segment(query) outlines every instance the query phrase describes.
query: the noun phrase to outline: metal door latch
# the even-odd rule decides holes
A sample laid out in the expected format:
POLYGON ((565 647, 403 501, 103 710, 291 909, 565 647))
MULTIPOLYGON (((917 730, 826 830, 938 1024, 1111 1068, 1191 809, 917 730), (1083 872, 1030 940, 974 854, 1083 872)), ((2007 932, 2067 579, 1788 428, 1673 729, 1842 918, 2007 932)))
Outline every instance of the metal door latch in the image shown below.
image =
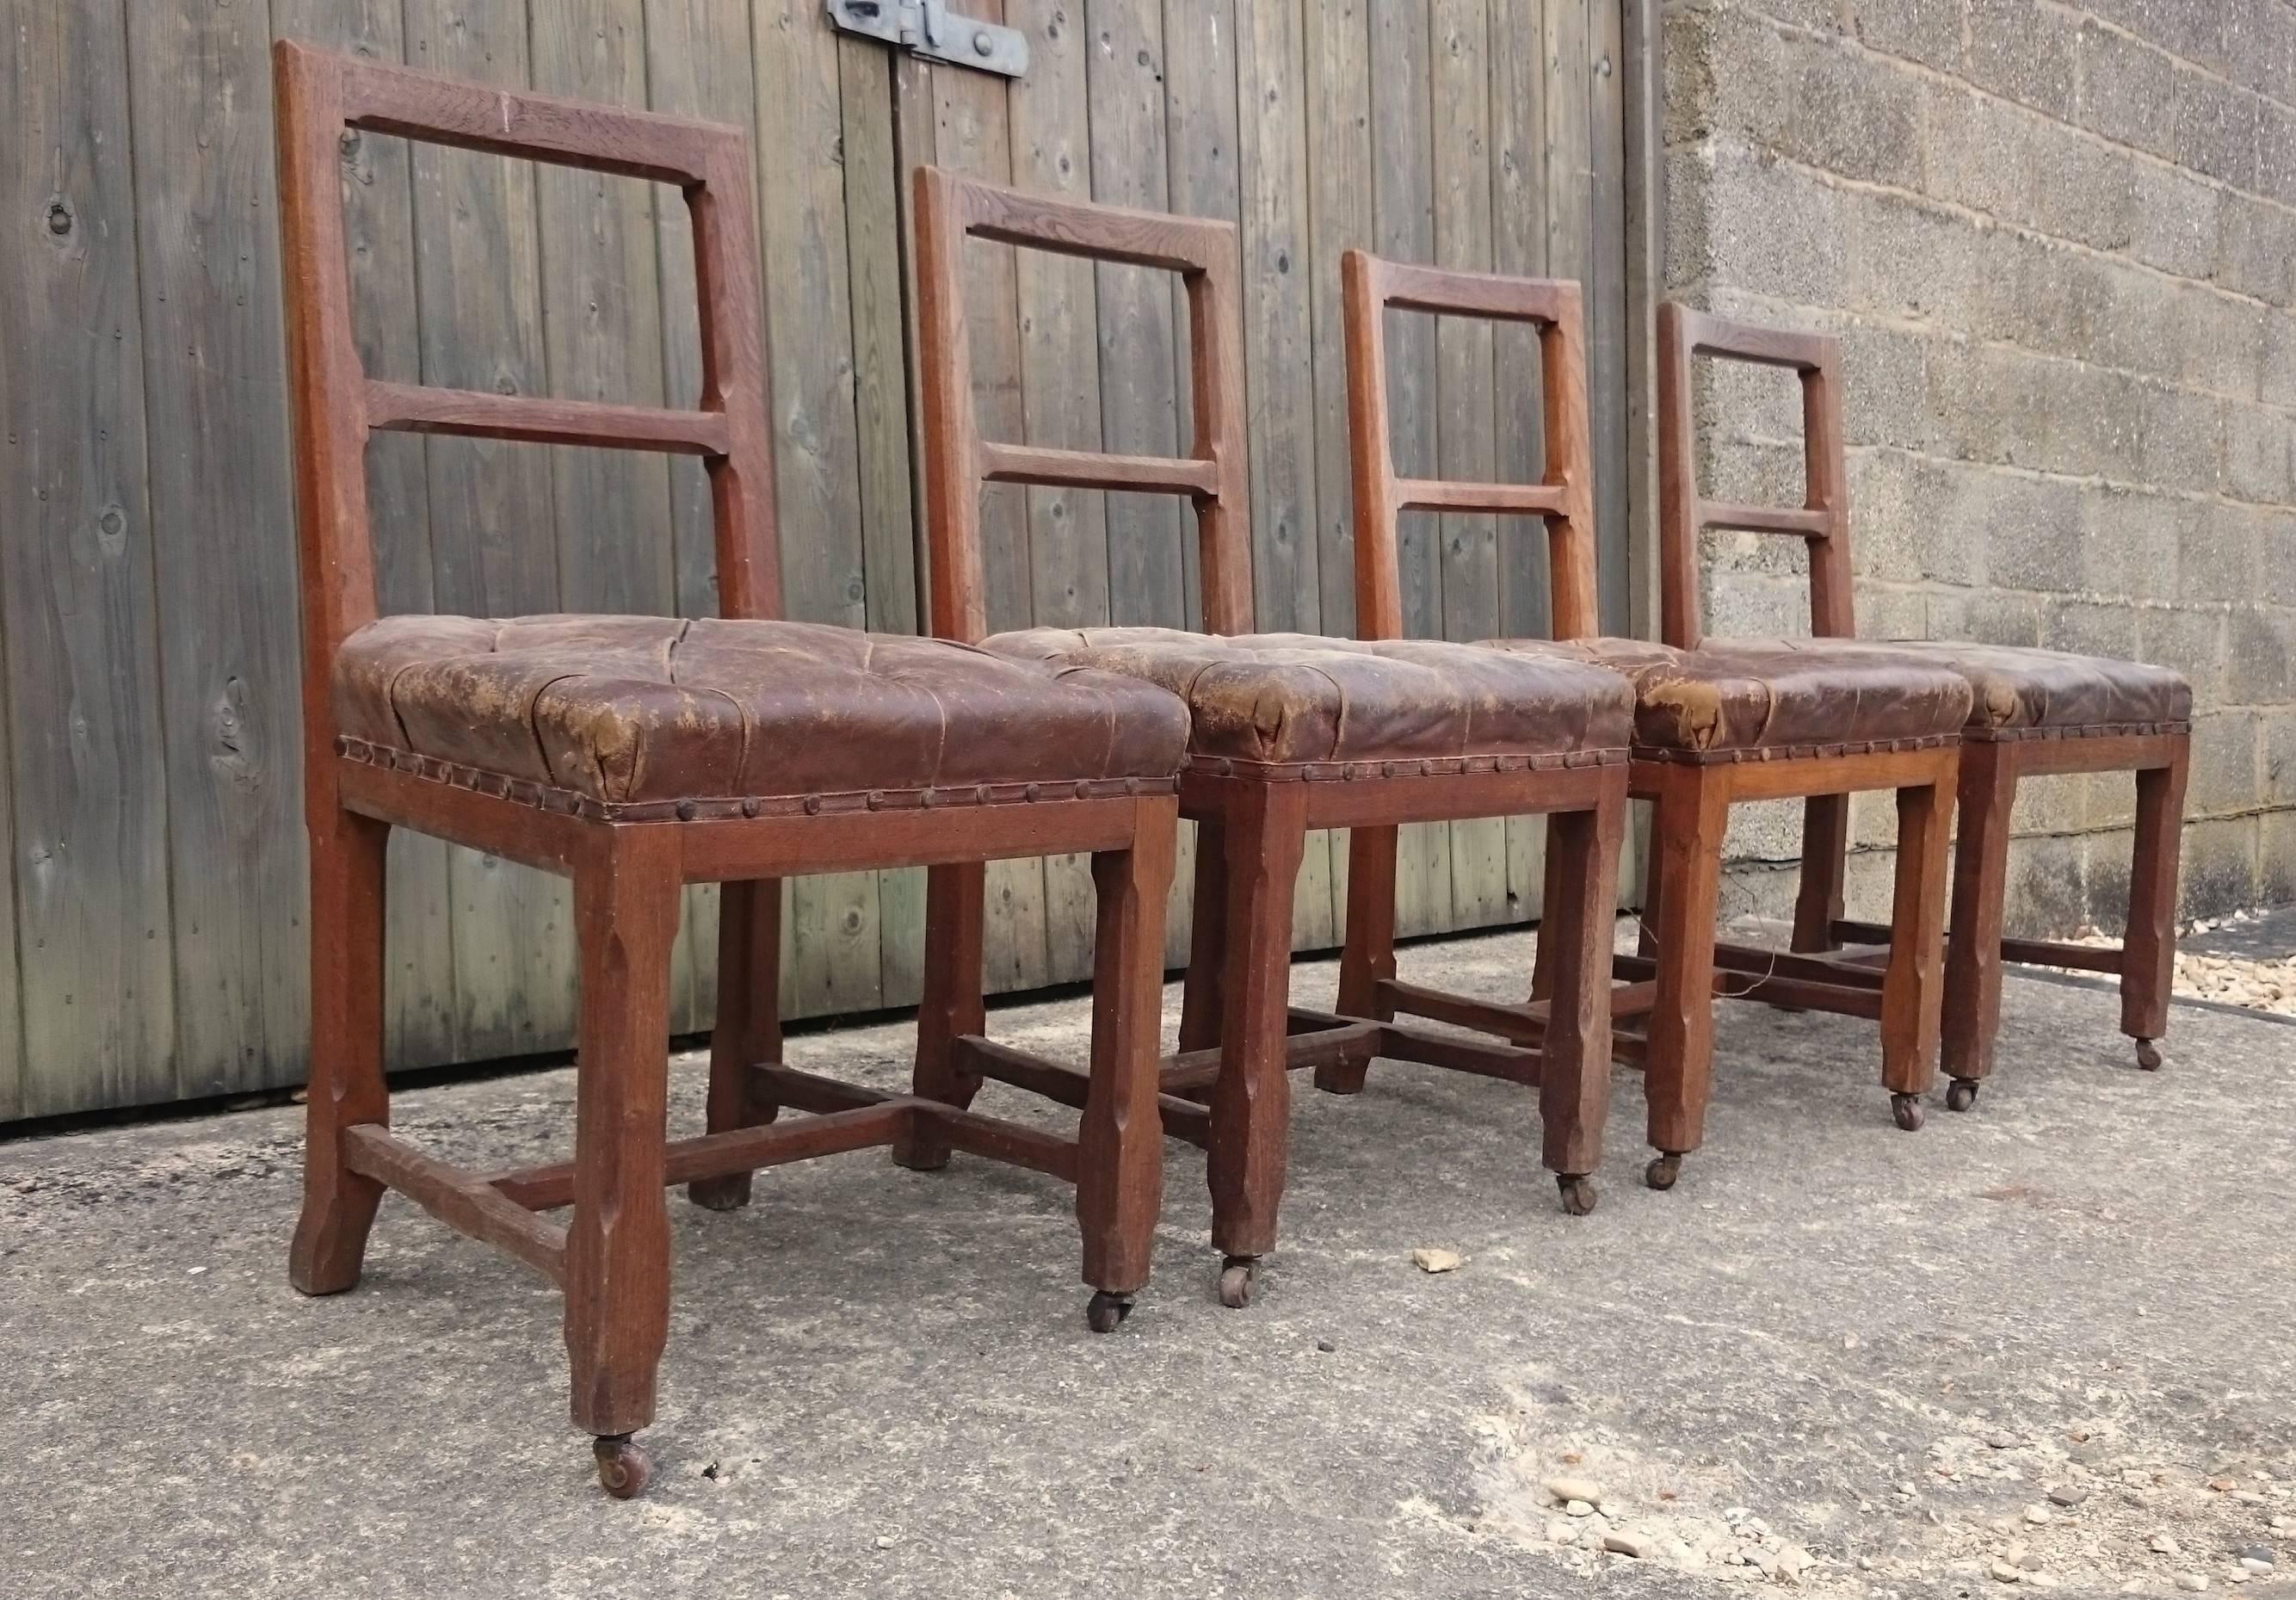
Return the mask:
POLYGON ((1016 78, 1024 75, 1030 62, 1027 36, 1016 29, 951 13, 944 0, 826 0, 826 11, 833 25, 840 30, 874 38, 930 60, 973 68, 1016 78))

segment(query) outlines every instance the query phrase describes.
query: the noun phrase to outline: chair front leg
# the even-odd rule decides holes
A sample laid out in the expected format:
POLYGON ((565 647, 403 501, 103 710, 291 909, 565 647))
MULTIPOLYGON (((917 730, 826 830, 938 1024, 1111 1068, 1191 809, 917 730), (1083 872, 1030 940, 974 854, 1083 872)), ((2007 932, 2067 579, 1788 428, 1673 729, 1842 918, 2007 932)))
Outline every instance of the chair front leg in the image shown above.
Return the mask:
POLYGON ((2179 737, 2167 766, 2140 770, 2136 775, 2136 813, 2128 914, 2123 946, 2121 1031, 2136 1041, 2137 1062, 2145 1071, 2158 1070, 2162 1062, 2156 1041, 2165 1034, 2172 981, 2181 835, 2189 759, 2189 738, 2179 737))
POLYGON ((1548 818, 1546 898, 1542 907, 1539 947, 1552 1005, 1541 1046, 1540 1103, 1545 1165, 1555 1174, 1566 1210, 1582 1215, 1595 1203, 1590 1176, 1598 1165, 1609 1102, 1611 1044, 1611 948, 1619 859, 1627 822, 1626 767, 1620 766, 1596 809, 1554 814, 1548 818))
POLYGON ((1096 853, 1092 863, 1097 895, 1090 1079, 1079 1127, 1077 1210, 1083 1239, 1083 1276, 1095 1291, 1087 1320, 1099 1332, 1114 1327, 1147 1279, 1162 1190, 1162 1129, 1159 1099, 1163 927, 1176 850, 1177 802, 1142 800, 1137 829, 1129 849, 1096 853))
POLYGON ((1702 1144, 1703 1120, 1711 1094, 1714 953, 1721 851, 1726 829, 1729 792, 1725 770, 1672 764, 1665 769, 1652 824, 1652 886, 1659 902, 1656 918, 1644 915, 1646 943, 1653 948, 1655 995, 1648 1028, 1645 1078, 1649 1142, 1660 1153, 1646 1168, 1645 1181, 1652 1189, 1671 1189, 1678 1175, 1680 1158, 1702 1144))
POLYGON ((1221 1062, 1211 1100, 1208 1175, 1213 1202, 1213 1243, 1225 1258, 1220 1291, 1224 1302, 1238 1307, 1249 1301, 1254 1262, 1273 1247, 1287 1160, 1289 1096, 1287 1040, 1292 922, 1296 878, 1304 851, 1307 809, 1304 784, 1275 782, 1244 787, 1226 819, 1226 937, 1221 1062))
POLYGON ((1948 1106, 1964 1111, 1975 1101, 1976 1083, 1992 1071, 1998 1030, 2003 972, 2002 948, 2008 852, 2017 780, 2011 747, 1996 740, 1974 740, 1962 745, 1958 782, 1958 836, 1955 845, 1950 923, 1946 960, 1945 993, 1952 1002, 1945 1007, 1941 1028, 1941 1066, 1956 1082, 1948 1092, 1948 1106))
POLYGON ((366 1240, 383 1191, 381 1182, 351 1171, 344 1161, 343 1134, 354 1125, 389 1123, 389 1096, 384 1072, 385 900, 387 825, 340 809, 310 835, 311 1030, 303 1207, 291 1247, 289 1275, 293 1286, 304 1294, 323 1295, 348 1290, 358 1281, 366 1240))
POLYGON ((654 1416, 656 1373, 667 1337, 669 1298, 669 1232, 664 1182, 671 955, 680 904, 679 841, 675 825, 638 824, 603 830, 603 841, 575 870, 574 903, 580 957, 574 1202, 567 1235, 565 1333, 572 1375, 572 1417, 577 1425, 611 1444, 650 1423, 654 1416))
MULTIPOLYGON (((783 1053, 779 1005, 782 896, 779 880, 726 882, 720 889, 717 1014, 711 1038, 706 1128, 711 1134, 774 1122, 780 1108, 757 1093, 750 1069, 762 1063, 780 1063, 783 1053)), ((693 1181, 686 1187, 690 1201, 711 1210, 728 1210, 748 1204, 751 1194, 751 1174, 745 1172, 693 1181)))
POLYGON ((1951 825, 1954 769, 1949 768, 1937 782, 1898 789, 1898 835, 1890 956, 1883 981, 1880 1027, 1883 1057, 1882 1081, 1891 1096, 1893 1116, 1900 1128, 1917 1131, 1924 1120, 1921 1098, 1935 1083, 1943 985, 1943 943, 1948 849, 1951 825))

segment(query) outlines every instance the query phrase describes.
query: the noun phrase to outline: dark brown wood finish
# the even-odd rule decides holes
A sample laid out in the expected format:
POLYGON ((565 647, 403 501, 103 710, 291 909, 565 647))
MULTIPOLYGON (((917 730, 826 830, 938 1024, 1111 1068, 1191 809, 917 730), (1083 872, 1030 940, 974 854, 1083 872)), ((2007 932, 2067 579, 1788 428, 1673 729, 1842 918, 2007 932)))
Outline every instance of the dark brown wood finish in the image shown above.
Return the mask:
MULTIPOLYGON (((1652 1186, 1671 1186, 1682 1155, 1700 1145, 1712 1079, 1712 1002, 1718 995, 1759 997, 1881 1021, 1884 1080, 1901 1126, 1919 1125, 1919 1098, 1934 1075, 1942 986, 1939 971, 1945 841, 1956 751, 1948 748, 1766 752, 1762 761, 1684 761, 1638 750, 1631 767, 1631 792, 1655 803, 1642 954, 1612 959, 1611 1015, 1647 1014, 1647 1037, 1616 1036, 1617 1053, 1646 1066, 1652 1186), (1906 931, 1887 973, 1808 958, 1792 972, 1715 939, 1720 857, 1729 805, 1740 800, 1809 796, 1813 813, 1833 816, 1851 791, 1896 789, 1908 846, 1899 860, 1896 922, 1906 931)), ((1599 634, 1594 492, 1580 290, 1575 283, 1442 270, 1388 261, 1356 250, 1344 262, 1356 505, 1358 629, 1367 637, 1396 636, 1402 626, 1399 515, 1407 509, 1464 508, 1536 514, 1546 523, 1553 637, 1567 640, 1599 634), (1529 324, 1538 332, 1546 444, 1546 480, 1538 487, 1431 483, 1397 476, 1388 407, 1384 316, 1389 308, 1529 324)), ((1608 939, 1595 948, 1569 911, 1585 868, 1569 849, 1548 850, 1546 915, 1529 1005, 1488 1009, 1393 981, 1393 906, 1382 890, 1394 839, 1358 829, 1350 882, 1350 923, 1369 943, 1356 980, 1385 1014, 1406 1010, 1529 1042, 1542 1038, 1564 963, 1601 964, 1608 939)), ((1702 501, 1685 457, 1661 461, 1662 605, 1669 644, 1695 644, 1695 540, 1682 527, 1722 526, 1795 534, 1812 541, 1816 631, 1847 631, 1850 603, 1839 464, 1819 469, 1814 447, 1809 506, 1793 510, 1702 501)), ((1714 351, 1722 337, 1669 306, 1672 340, 1662 340, 1660 390, 1661 437, 1674 439, 1688 415, 1688 350, 1714 351)), ((1822 351, 1808 339, 1783 334, 1726 348, 1729 353, 1814 372, 1822 351)), ((1828 385, 1807 384, 1805 414, 1811 439, 1839 447, 1839 395, 1828 385)))
POLYGON ((668 1183, 717 1210, 743 1204, 755 1169, 877 1145, 924 1166, 962 1149, 1076 1183, 1092 1325, 1112 1329, 1146 1279, 1160 1186, 1155 1003, 1178 802, 1171 781, 1102 781, 1066 793, 905 791, 661 807, 615 807, 339 736, 330 691, 338 649, 378 611, 364 462, 372 432, 404 430, 698 454, 710 482, 720 610, 726 618, 774 619, 781 603, 749 161, 738 129, 482 88, 283 42, 275 52, 304 605, 306 776, 311 856, 312 1057, 305 1202, 291 1255, 291 1279, 308 1294, 351 1288, 382 1192, 399 1190, 450 1225, 543 1270, 563 1286, 574 1423, 595 1436, 601 1481, 617 1496, 637 1492, 651 1467, 631 1434, 649 1423, 669 1318, 668 1183), (348 127, 676 184, 691 210, 701 335, 701 398, 693 412, 424 389, 369 381, 354 341, 337 143, 348 127), (939 953, 950 978, 920 1019, 920 1096, 888 1096, 782 1067, 777 989, 783 877, 916 865, 977 886, 981 861, 1071 851, 1089 855, 1100 899, 1092 1055, 1074 1140, 968 1112, 948 1086, 981 1040, 978 934, 939 953), (458 1171, 390 1133, 383 1056, 384 852, 391 828, 407 828, 571 879, 581 979, 577 1124, 572 1161, 489 1177, 458 1171), (665 1127, 673 948, 685 885, 722 882, 719 1006, 704 1136, 672 1142, 665 1127), (570 1205, 562 1230, 532 1213, 570 1205), (777 1123, 783 1107, 817 1114, 777 1123))
MULTIPOLYGON (((2126 730, 2019 729, 1964 736, 1958 775, 1959 833, 1953 861, 1952 924, 1947 937, 1942 1066, 1954 1081, 1947 1104, 1967 1110, 1994 1065, 2004 962, 2116 972, 2121 979, 2122 1032, 2134 1040, 2139 1066, 2157 1070, 2173 969, 2174 910, 2191 735, 2182 726, 2126 730), (2021 776, 2125 771, 2135 775, 2138 800, 2127 935, 2118 954, 2056 941, 2005 939, 2003 930, 2011 816, 2021 776)), ((1846 445, 1841 424, 1841 348, 1837 339, 1732 321, 1670 303, 1660 308, 1663 610, 1667 643, 1691 646, 1701 639, 1694 557, 1699 532, 1718 526, 1801 535, 1809 541, 1813 632, 1819 636, 1853 637, 1846 445), (1801 377, 1808 508, 1784 513, 1720 505, 1699 498, 1693 480, 1696 443, 1690 397, 1691 361, 1701 355, 1788 366, 1801 377)), ((1896 948, 1912 936, 1902 903, 1888 928, 1843 919, 1843 890, 1849 840, 1846 797, 1827 796, 1808 800, 1792 948, 1809 952, 1837 950, 1846 939, 1867 939, 1896 948)))
MULTIPOLYGON (((1022 194, 927 166, 916 174, 915 205, 933 631, 970 643, 988 633, 981 587, 980 502, 984 484, 1002 480, 1189 496, 1196 515, 1204 631, 1232 636, 1254 629, 1237 234, 1234 225, 1022 194), (1176 272, 1189 299, 1191 432, 1179 456, 1160 459, 1047 450, 983 438, 973 399, 965 308, 964 241, 970 236, 1176 272)), ((1343 825, 1392 841, 1398 824, 1555 813, 1580 851, 1586 872, 1557 892, 1595 897, 1576 913, 1580 926, 1605 928, 1625 822, 1624 763, 1513 771, 1422 771, 1365 772, 1327 781, 1265 778, 1193 765, 1181 782, 1181 814, 1198 822, 1193 929, 1178 1057, 1164 1063, 1163 1089, 1170 1098, 1206 1096, 1214 1243, 1224 1259, 1219 1293, 1231 1307, 1247 1301, 1257 1260, 1273 1248, 1284 1172, 1289 1071, 1314 1067, 1320 1087, 1354 1093, 1374 1054, 1541 1084, 1547 1161, 1573 1210, 1594 1204, 1590 1173, 1606 1112, 1608 1016, 1600 964, 1569 969, 1571 1026, 1546 1030, 1540 1051, 1477 1045, 1394 1026, 1377 1005, 1376 981, 1391 978, 1392 843, 1382 868, 1355 864, 1340 1015, 1299 1029, 1286 1002, 1295 884, 1309 830, 1343 825), (1389 882, 1390 936, 1375 944, 1352 910, 1360 883, 1382 870, 1389 882), (1207 1085, 1202 1058, 1217 1048, 1218 1069, 1207 1085)), ((934 953, 978 948, 979 885, 952 868, 936 880, 927 920, 934 953)), ((963 1103, 989 1064, 973 1055, 953 1071, 921 1062, 917 1094, 963 1103)), ((955 987, 974 1005, 971 966, 928 977, 932 993, 955 987)), ((1167 1131, 1190 1137, 1193 1120, 1167 1112, 1167 1131)), ((1592 616, 1592 562, 1580 571, 1592 616)))

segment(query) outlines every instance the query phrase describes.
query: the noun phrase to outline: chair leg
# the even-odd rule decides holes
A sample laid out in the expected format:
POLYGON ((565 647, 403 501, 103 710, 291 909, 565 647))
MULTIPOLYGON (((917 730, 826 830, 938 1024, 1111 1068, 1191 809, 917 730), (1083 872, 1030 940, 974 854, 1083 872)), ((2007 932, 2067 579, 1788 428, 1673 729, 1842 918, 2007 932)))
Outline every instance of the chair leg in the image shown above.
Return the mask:
POLYGON ((1924 1120, 1921 1096, 1935 1085, 1941 1008, 1945 896, 1953 793, 1950 773, 1941 782, 1898 790, 1898 838, 1890 956, 1883 980, 1880 1028, 1883 1059, 1882 1081, 1891 1096, 1893 1116, 1901 1129, 1917 1131, 1924 1120))
POLYGON ((1553 814, 1549 819, 1546 886, 1540 931, 1541 966, 1559 1000, 1543 1038, 1540 1084, 1544 1164, 1555 1174, 1565 1208, 1577 1215, 1593 1210, 1595 1197, 1590 1176, 1598 1164, 1609 1101, 1611 1055, 1611 925, 1627 811, 1626 769, 1622 766, 1596 810, 1553 814))
POLYGON ((1794 952, 1822 953, 1840 948, 1833 926, 1843 916, 1850 797, 1845 794, 1816 795, 1806 798, 1801 862, 1791 947, 1794 952))
POLYGON ((2156 1043, 2165 1033, 2172 981, 2182 826, 2190 743, 2181 738, 2168 766, 2141 770, 2136 775, 2136 819, 2127 929, 2123 945, 2121 987, 2123 1033, 2136 1040, 2137 1063, 2146 1071, 2158 1070, 2162 1061, 2156 1043))
POLYGON ((389 1123, 389 1098, 383 1063, 385 865, 389 826, 340 809, 327 824, 312 828, 310 841, 311 1031, 304 1202, 291 1248, 289 1275, 294 1287, 307 1295, 330 1294, 350 1289, 358 1280, 366 1240, 381 1196, 381 1183, 349 1170, 343 1159, 342 1134, 352 1126, 389 1123))
MULTIPOLYGON (((1394 1008, 1382 999, 1379 985, 1396 978, 1395 936, 1398 829, 1390 825, 1359 825, 1350 832, 1346 919, 1336 1004, 1338 1013, 1353 1018, 1391 1021, 1394 1008)), ((1361 1091, 1368 1069, 1368 1060, 1319 1065, 1314 1075, 1318 1089, 1349 1095, 1361 1091)))
POLYGON ((1255 1261, 1273 1247, 1286 1165, 1289 1094, 1287 1049, 1291 939, 1294 885, 1305 846, 1306 787, 1294 782, 1245 786, 1226 820, 1226 954, 1220 1067, 1211 1098, 1208 1176, 1213 1203, 1213 1243, 1225 1258, 1219 1292, 1225 1304, 1240 1307, 1249 1300, 1255 1261))
POLYGON ((1162 1185, 1162 1130, 1159 1099, 1163 924, 1176 850, 1177 801, 1141 802, 1140 825, 1128 850, 1096 853, 1092 863, 1097 897, 1090 1080, 1080 1121, 1077 1210, 1083 1237, 1083 1279, 1095 1290, 1086 1317, 1095 1331, 1112 1331, 1148 1278, 1162 1185))
POLYGON ((1955 1080, 1948 1092, 1948 1106, 1964 1111, 1974 1103, 1977 1083, 1992 1071, 1998 1030, 2003 972, 2002 950, 2007 858, 2017 775, 2010 747, 1996 740, 1973 740, 1962 745, 1958 783, 1958 837, 1955 844, 1951 907, 1945 972, 1946 1005, 1941 1025, 1941 1062, 1944 1071, 1955 1080))
MULTIPOLYGON (((781 1063, 783 1046, 778 1011, 781 947, 781 885, 777 880, 725 882, 720 890, 718 1005, 711 1039, 706 1128, 711 1134, 772 1123, 780 1108, 759 1096, 752 1083, 751 1069, 760 1063, 781 1063)), ((745 1172, 693 1181, 686 1186, 689 1200, 709 1210, 729 1210, 746 1205, 751 1197, 751 1174, 745 1172)))
POLYGON ((1223 1010, 1222 986, 1226 929, 1223 914, 1226 899, 1225 829, 1214 821, 1197 822, 1189 958, 1185 978, 1178 1044, 1183 1052, 1208 1048, 1218 1043, 1223 1010))
MULTIPOLYGON (((913 1078, 914 1094, 960 1108, 969 1106, 981 1086, 980 1078, 959 1066, 951 1046, 957 1038, 985 1034, 986 1016, 982 974, 987 866, 980 862, 931 866, 928 871, 924 966, 913 1078)), ((893 1161, 914 1170, 932 1170, 947 1166, 951 1150, 941 1130, 927 1118, 910 1118, 892 1145, 893 1161)))
POLYGON ((1659 903, 1658 917, 1645 920, 1649 943, 1654 947, 1656 991, 1649 1022, 1645 1076, 1649 1142, 1660 1152, 1646 1169, 1645 1180, 1652 1189, 1672 1188, 1683 1155, 1699 1147, 1711 1088, 1715 923, 1721 852, 1727 822, 1728 790, 1724 774, 1688 765, 1667 769, 1652 825, 1653 882, 1659 903))
POLYGON ((1563 859, 1558 852, 1557 819, 1551 815, 1546 823, 1546 837, 1543 865, 1540 919, 1534 948, 1529 997, 1534 1003, 1548 999, 1554 993, 1556 953, 1552 948, 1554 908, 1570 894, 1574 864, 1563 859))
POLYGON ((669 1298, 669 1231, 664 1181, 671 951, 677 925, 681 888, 677 830, 641 824, 611 830, 604 846, 576 867, 573 900, 580 956, 574 1200, 567 1233, 564 1333, 571 1372, 571 1414, 576 1425, 597 1437, 600 1473, 610 1491, 627 1496, 644 1485, 647 1461, 627 1437, 654 1418, 657 1367, 667 1340, 669 1298))

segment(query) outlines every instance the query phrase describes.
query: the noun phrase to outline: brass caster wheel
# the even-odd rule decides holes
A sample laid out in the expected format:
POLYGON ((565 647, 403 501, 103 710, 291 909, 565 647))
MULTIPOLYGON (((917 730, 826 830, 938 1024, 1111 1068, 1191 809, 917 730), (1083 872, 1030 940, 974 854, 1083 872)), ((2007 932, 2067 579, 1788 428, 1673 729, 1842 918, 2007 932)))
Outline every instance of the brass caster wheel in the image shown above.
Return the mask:
POLYGON ((2157 1071, 2162 1067, 2163 1058, 2155 1039, 2139 1038, 2136 1040, 2136 1057, 2140 1069, 2146 1071, 2157 1071))
POLYGON ((1892 1116, 1898 1128, 1908 1132, 1918 1131, 1923 1125, 1925 1113, 1921 1096, 1915 1094, 1893 1092, 1890 1096, 1892 1116))
POLYGON ((1598 1194, 1591 1174, 1558 1174, 1556 1179, 1562 1206, 1566 1212, 1574 1216, 1584 1216, 1592 1212, 1597 1203, 1598 1194))
POLYGON ((632 1440, 630 1435, 600 1436, 594 1440, 594 1455, 600 1483, 609 1495, 619 1499, 631 1499, 642 1494, 651 1477, 653 1465, 649 1453, 632 1440))
POLYGON ((1946 1103, 1949 1110, 1957 1112, 1967 1112, 1972 1107, 1978 1096, 1980 1086, 1979 1080, 1972 1079, 1954 1079, 1948 1090, 1946 1103))
POLYGON ((1230 1309, 1242 1309, 1249 1304, 1256 1275, 1256 1257, 1230 1256, 1226 1259, 1218 1279, 1218 1292, 1221 1304, 1230 1309))
POLYGON ((1133 1307, 1134 1296, 1103 1290, 1095 1292, 1088 1303, 1086 1312, 1087 1325, 1096 1333, 1112 1333, 1127 1319, 1133 1307))
POLYGON ((1648 1163, 1644 1175, 1645 1185, 1651 1189, 1662 1192, 1672 1189, 1678 1177, 1682 1157, 1680 1153, 1661 1153, 1648 1163))

